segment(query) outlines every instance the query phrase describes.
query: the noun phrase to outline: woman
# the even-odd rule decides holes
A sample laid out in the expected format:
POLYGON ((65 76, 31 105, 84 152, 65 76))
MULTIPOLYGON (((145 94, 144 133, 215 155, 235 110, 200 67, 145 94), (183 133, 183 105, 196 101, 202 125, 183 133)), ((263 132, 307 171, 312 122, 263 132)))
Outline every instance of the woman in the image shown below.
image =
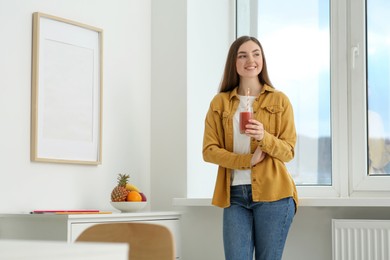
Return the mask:
POLYGON ((298 199, 295 185, 284 163, 294 158, 294 148, 296 141, 296 133, 292 106, 287 96, 273 87, 269 79, 265 58, 261 44, 255 37, 243 36, 233 42, 229 51, 219 93, 212 99, 205 121, 205 127, 203 145, 203 157, 205 161, 219 165, 217 178, 212 203, 216 206, 224 208, 223 217, 223 236, 225 256, 226 260, 252 260, 255 251, 255 259, 274 260, 281 259, 288 231, 294 216, 298 199), (244 134, 240 134, 239 127, 239 113, 246 110, 250 105, 253 109, 253 117, 246 126, 244 134))

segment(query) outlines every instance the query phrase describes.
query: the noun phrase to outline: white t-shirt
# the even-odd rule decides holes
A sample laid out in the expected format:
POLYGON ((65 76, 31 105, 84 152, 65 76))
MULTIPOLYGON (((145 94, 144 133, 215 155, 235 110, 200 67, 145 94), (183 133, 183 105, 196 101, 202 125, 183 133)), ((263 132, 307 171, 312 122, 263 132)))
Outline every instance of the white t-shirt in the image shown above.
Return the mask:
MULTIPOLYGON (((235 114, 233 118, 233 152, 239 154, 246 154, 250 153, 250 137, 244 134, 240 134, 239 123, 239 116, 240 112, 246 112, 247 102, 251 108, 256 97, 254 96, 239 96, 240 100, 240 103, 235 114)), ((233 186, 238 185, 242 185, 251 184, 251 169, 244 170, 240 170, 234 169, 232 172, 232 181, 231 185, 233 186)))

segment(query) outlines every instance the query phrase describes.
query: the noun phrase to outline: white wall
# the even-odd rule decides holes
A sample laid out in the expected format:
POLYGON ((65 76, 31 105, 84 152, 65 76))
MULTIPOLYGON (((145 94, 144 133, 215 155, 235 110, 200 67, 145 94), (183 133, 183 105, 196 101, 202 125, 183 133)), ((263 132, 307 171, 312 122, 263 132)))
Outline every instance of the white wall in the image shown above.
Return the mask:
POLYGON ((187 11, 187 35, 188 41, 187 62, 188 66, 187 71, 187 169, 187 196, 193 198, 211 198, 214 187, 214 182, 209 181, 216 178, 217 166, 203 161, 202 152, 204 121, 212 97, 217 94, 222 76, 227 55, 230 44, 235 38, 235 24, 234 19, 235 15, 234 0, 216 0, 212 1, 202 0, 187 1, 188 6, 187 11))
POLYGON ((33 0, 0 0, 0 50, 1 54, 0 65, 0 117, 1 121, 0 134, 0 212, 26 212, 35 209, 80 208, 93 208, 113 210, 109 204, 111 190, 115 186, 117 173, 129 173, 132 179, 146 194, 150 194, 150 133, 151 55, 151 1, 121 0, 33 0), (98 166, 40 163, 30 161, 31 63, 32 14, 37 11, 65 18, 101 28, 104 32, 103 105, 103 137, 102 164, 98 166))
POLYGON ((152 207, 156 209, 161 209, 172 208, 172 198, 179 196, 185 196, 186 192, 185 181, 186 183, 186 104, 187 54, 186 19, 187 1, 179 0, 152 1, 152 82, 151 105, 152 116, 151 129, 151 146, 152 144, 151 157, 152 161, 151 168, 151 182, 153 201, 152 207))
MULTIPOLYGON (((230 22, 228 18, 232 10, 229 4, 233 1, 219 0, 212 1, 204 0, 152 0, 152 143, 152 173, 153 209, 170 209, 183 211, 182 226, 182 254, 185 260, 214 259, 224 259, 221 240, 221 209, 212 207, 188 208, 177 208, 172 206, 172 197, 187 197, 187 152, 196 153, 201 153, 201 145, 194 151, 189 151, 187 145, 187 133, 193 122, 187 119, 188 114, 192 116, 198 112, 203 119, 205 111, 187 111, 187 96, 193 93, 189 90, 189 86, 195 88, 208 83, 210 92, 216 93, 223 68, 226 52, 232 38, 232 28, 225 25, 230 22)), ((207 99, 211 99, 212 95, 205 94, 207 99)), ((205 188, 199 185, 199 189, 205 188)))
MULTIPOLYGON (((91 208, 110 209, 109 196, 118 172, 129 172, 134 182, 149 194, 152 210, 183 210, 182 227, 182 254, 184 260, 223 259, 221 232, 222 209, 212 207, 172 207, 172 197, 186 197, 187 146, 186 141, 187 122, 186 100, 188 80, 197 73, 188 71, 188 39, 194 36, 201 37, 203 29, 208 32, 215 19, 226 10, 226 0, 213 1, 214 15, 211 9, 205 16, 200 6, 207 4, 206 0, 199 1, 196 9, 186 10, 198 2, 195 0, 109 0, 33 0, 0 0, 0 72, 0 120, 0 213, 13 212, 25 212, 38 208, 91 208), (43 12, 103 28, 104 36, 103 164, 98 166, 38 163, 30 162, 31 49, 32 13, 37 11, 43 12), (199 28, 193 27, 188 37, 187 24, 187 12, 191 12, 191 19, 199 17, 199 28)), ((326 208, 307 207, 299 209, 288 238, 284 260, 295 260, 310 259, 331 260, 331 218, 387 218, 390 214, 389 208, 326 208)), ((204 39, 214 41, 210 46, 219 46, 226 51, 228 34, 224 36, 204 39)), ((225 27, 219 21, 218 26, 225 27)))

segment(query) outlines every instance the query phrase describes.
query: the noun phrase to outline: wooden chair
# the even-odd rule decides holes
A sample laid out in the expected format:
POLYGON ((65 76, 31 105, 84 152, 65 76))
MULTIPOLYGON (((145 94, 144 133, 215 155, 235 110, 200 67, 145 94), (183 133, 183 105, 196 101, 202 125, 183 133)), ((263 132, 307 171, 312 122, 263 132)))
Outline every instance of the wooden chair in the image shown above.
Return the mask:
POLYGON ((167 227, 155 224, 130 222, 131 223, 114 223, 98 224, 90 227, 83 231, 76 240, 76 242, 117 242, 128 243, 130 248, 129 255, 129 259, 134 260, 171 260, 175 259, 175 252, 173 235, 167 227))

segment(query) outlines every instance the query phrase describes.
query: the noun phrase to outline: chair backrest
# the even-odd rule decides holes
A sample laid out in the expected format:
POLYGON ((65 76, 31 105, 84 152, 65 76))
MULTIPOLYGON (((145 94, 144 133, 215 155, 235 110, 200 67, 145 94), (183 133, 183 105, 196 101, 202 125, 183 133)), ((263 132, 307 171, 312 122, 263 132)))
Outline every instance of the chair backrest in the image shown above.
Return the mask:
POLYGON ((141 223, 132 222, 128 223, 113 223, 97 224, 84 230, 76 240, 76 242, 117 242, 128 243, 130 248, 129 255, 129 259, 134 260, 171 260, 175 259, 175 252, 173 235, 167 227, 161 225, 148 223, 141 223))

